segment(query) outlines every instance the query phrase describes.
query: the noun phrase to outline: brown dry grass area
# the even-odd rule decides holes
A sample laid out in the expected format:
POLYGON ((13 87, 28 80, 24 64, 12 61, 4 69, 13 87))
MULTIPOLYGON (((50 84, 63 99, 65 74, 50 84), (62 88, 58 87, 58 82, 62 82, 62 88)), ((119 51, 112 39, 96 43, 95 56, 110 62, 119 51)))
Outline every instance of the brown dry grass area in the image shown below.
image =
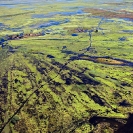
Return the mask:
POLYGON ((111 11, 100 9, 87 8, 83 10, 85 11, 84 12, 92 13, 92 15, 100 16, 110 18, 126 18, 133 19, 133 12, 129 12, 125 10, 121 10, 116 12, 112 11, 111 11))
POLYGON ((106 64, 111 65, 123 65, 126 64, 122 61, 117 60, 113 59, 104 58, 100 57, 95 58, 91 57, 86 57, 84 56, 79 59, 94 61, 93 62, 106 64))
POLYGON ((111 59, 102 58, 98 58, 97 57, 96 62, 107 64, 114 65, 120 65, 125 64, 121 61, 119 61, 111 59))

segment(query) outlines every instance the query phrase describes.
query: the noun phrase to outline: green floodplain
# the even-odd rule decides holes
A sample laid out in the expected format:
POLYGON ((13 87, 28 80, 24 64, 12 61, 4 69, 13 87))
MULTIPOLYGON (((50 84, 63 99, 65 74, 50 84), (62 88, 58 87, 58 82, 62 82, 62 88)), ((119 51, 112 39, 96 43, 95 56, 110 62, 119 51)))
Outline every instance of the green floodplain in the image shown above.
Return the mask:
POLYGON ((95 1, 95 2, 87 0, 67 1, 42 1, 31 1, 19 3, 17 0, 12 0, 14 1, 0 2, 0 133, 133 133, 132 122, 130 118, 132 118, 133 106, 133 29, 133 19, 129 17, 125 17, 133 14, 133 9, 131 8, 132 2, 124 0, 124 2, 118 1, 119 2, 95 1), (94 9, 100 10, 96 13, 94 9))

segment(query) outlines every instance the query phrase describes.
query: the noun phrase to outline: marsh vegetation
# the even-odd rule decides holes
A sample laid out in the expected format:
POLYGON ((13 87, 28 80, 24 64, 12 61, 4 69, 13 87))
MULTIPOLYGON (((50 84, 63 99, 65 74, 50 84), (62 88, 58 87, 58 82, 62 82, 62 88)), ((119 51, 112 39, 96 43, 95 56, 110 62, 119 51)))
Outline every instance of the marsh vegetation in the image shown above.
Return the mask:
POLYGON ((86 133, 132 133, 133 129, 132 128, 133 92, 133 47, 132 28, 133 24, 132 20, 133 10, 131 6, 132 2, 111 2, 103 1, 95 2, 87 0, 77 2, 64 0, 58 1, 46 1, 41 0, 39 3, 35 0, 30 3, 30 1, 21 1, 14 0, 12 1, 0 1, 0 72, 0 133, 7 133, 86 133))

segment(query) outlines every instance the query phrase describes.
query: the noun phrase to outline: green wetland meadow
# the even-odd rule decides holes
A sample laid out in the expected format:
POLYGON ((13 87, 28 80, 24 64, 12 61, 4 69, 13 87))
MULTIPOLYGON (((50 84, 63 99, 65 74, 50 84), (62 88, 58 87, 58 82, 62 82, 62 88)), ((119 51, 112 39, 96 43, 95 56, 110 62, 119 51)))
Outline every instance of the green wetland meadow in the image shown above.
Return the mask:
POLYGON ((30 0, 6 0, 8 1, 1 0, 0 3, 0 133, 133 133, 133 53, 133 2, 125 0, 112 0, 111 2, 108 0, 96 0, 98 1, 88 0, 30 0))

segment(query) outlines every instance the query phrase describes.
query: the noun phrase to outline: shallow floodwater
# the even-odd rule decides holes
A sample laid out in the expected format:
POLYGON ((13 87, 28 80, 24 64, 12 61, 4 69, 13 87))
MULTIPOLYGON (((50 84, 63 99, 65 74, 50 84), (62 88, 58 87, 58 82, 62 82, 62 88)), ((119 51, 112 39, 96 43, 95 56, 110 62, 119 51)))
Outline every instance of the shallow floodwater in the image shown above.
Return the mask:
POLYGON ((71 12, 72 11, 64 12, 53 12, 46 14, 36 14, 32 15, 32 18, 47 18, 52 17, 56 15, 60 15, 67 16, 80 14, 84 14, 83 10, 79 10, 75 11, 71 12))

